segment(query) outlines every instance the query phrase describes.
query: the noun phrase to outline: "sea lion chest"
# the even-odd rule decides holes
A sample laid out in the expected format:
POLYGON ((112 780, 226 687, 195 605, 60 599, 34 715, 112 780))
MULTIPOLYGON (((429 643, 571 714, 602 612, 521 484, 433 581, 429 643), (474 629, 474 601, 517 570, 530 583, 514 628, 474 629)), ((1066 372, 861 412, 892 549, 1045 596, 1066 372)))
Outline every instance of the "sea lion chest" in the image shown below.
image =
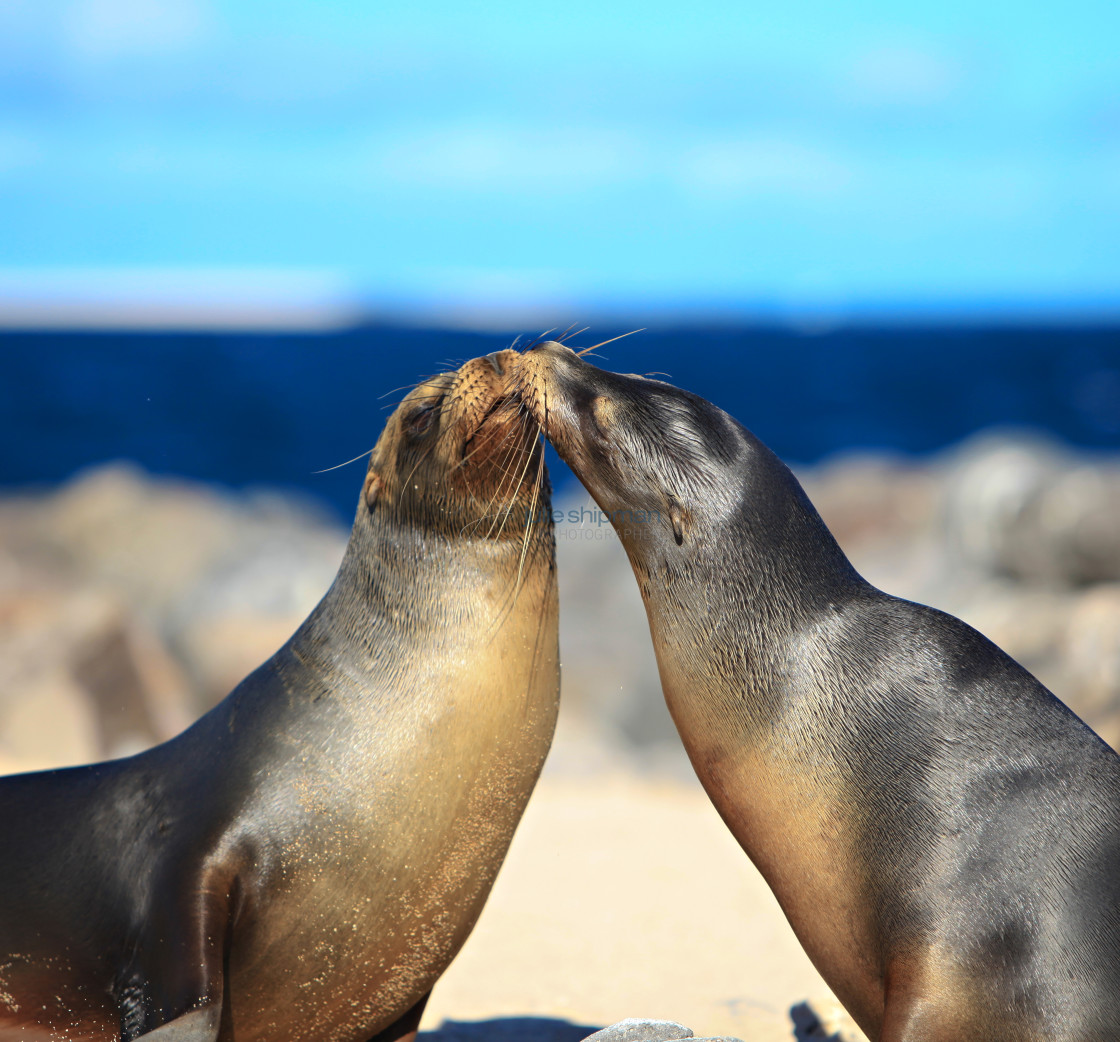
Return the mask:
MULTIPOLYGON (((237 1039, 365 1039, 386 1009, 410 1005, 426 993, 469 934, 487 896, 548 749, 556 716, 556 667, 522 679, 513 698, 506 670, 467 669, 454 654, 446 654, 415 684, 382 687, 375 693, 342 683, 318 701, 313 722, 281 728, 269 737, 270 754, 254 758, 261 764, 254 793, 241 812, 258 849, 235 924, 230 957, 230 1004, 237 1039)), ((314 687, 304 682, 296 689, 305 700, 314 687)))

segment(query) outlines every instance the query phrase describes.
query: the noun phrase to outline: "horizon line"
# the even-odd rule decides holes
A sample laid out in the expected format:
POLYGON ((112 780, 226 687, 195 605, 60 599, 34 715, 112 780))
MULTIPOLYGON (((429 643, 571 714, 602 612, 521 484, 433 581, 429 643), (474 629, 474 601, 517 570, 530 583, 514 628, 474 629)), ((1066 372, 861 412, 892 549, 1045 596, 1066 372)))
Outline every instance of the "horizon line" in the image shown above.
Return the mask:
POLYGON ((433 278, 377 288, 332 270, 248 268, 13 269, 0 267, 0 330, 101 330, 326 332, 375 325, 501 332, 565 328, 572 322, 605 326, 783 326, 811 334, 851 325, 946 324, 1009 324, 1112 325, 1120 323, 1120 289, 1081 293, 925 294, 884 293, 854 297, 721 292, 705 296, 685 289, 676 295, 628 291, 594 293, 532 283, 467 287, 457 280, 433 278))

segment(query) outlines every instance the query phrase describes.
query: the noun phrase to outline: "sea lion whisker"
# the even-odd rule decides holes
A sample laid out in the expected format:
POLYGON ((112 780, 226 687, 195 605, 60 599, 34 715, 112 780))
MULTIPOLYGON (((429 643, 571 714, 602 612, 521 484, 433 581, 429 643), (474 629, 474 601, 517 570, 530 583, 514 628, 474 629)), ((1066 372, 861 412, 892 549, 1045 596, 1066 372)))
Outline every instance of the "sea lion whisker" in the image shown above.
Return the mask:
POLYGON ((454 469, 462 468, 471 458, 489 446, 483 444, 477 446, 466 453, 463 456, 455 465, 454 469))
MULTIPOLYGON (((490 528, 486 534, 486 539, 493 535, 494 527, 501 517, 504 506, 499 506, 491 513, 497 501, 502 498, 507 482, 514 474, 513 469, 508 465, 498 467, 500 480, 498 485, 486 503, 479 518, 470 524, 480 525, 486 521, 490 521, 490 528)), ((507 458, 511 461, 517 445, 511 445, 507 458)))
MULTIPOLYGON (((513 460, 518 448, 518 443, 515 435, 521 433, 516 426, 512 425, 506 431, 506 439, 512 438, 508 451, 498 465, 502 476, 501 480, 494 494, 488 503, 486 509, 487 513, 498 497, 505 492, 507 478, 512 477, 514 473, 512 466, 513 460)), ((487 539, 494 534, 494 528, 501 513, 500 507, 487 534, 487 539)), ((510 493, 510 511, 516 499, 517 488, 510 493)), ((499 529, 498 536, 502 533, 499 529)))
MULTIPOLYGON (((519 500, 519 496, 525 483, 525 479, 531 462, 531 450, 526 454, 525 463, 518 474, 516 482, 509 496, 505 513, 496 537, 501 537, 512 516, 513 511, 519 500)), ((521 447, 523 451, 525 447, 523 438, 521 447)))
POLYGON ((526 345, 522 353, 527 352, 531 350, 538 345, 544 342, 547 337, 555 330, 553 329, 548 329, 537 336, 528 343, 526 345))
MULTIPOLYGON (((494 401, 481 422, 468 439, 468 442, 476 436, 485 424, 487 419, 502 409, 506 405, 511 403, 510 395, 504 395, 494 401)), ((515 430, 512 425, 505 428, 501 440, 492 450, 492 455, 496 456, 506 446, 515 430)), ((506 467, 511 459, 515 445, 510 445, 504 460, 495 464, 504 475, 506 467)), ((462 463, 479 449, 488 448, 488 443, 484 440, 481 445, 463 457, 462 463)))
MULTIPOLYGON (((464 531, 472 525, 481 523, 486 520, 491 519, 490 509, 502 494, 506 481, 513 473, 510 465, 517 447, 515 436, 517 432, 514 426, 507 428, 502 438, 495 450, 496 454, 507 442, 511 442, 503 460, 496 465, 501 475, 501 480, 485 506, 482 514, 479 518, 465 526, 464 531)), ((500 507, 491 518, 495 523, 502 513, 500 507)), ((493 532, 493 523, 491 529, 487 534, 487 539, 493 532)), ((479 446, 480 449, 486 446, 479 446)))
POLYGON ((445 371, 430 374, 419 379, 411 383, 397 387, 377 396, 378 401, 402 390, 410 390, 419 387, 424 384, 441 376, 447 375, 445 371))
MULTIPOLYGON (((519 476, 519 472, 511 465, 509 471, 503 471, 502 483, 499 490, 503 493, 502 502, 498 507, 493 515, 490 527, 487 533, 487 538, 500 539, 511 511, 516 503, 523 472, 519 476), (510 480, 510 490, 506 492, 506 481, 510 480)), ((512 449, 510 460, 512 464, 512 449)))
MULTIPOLYGON (((482 445, 477 446, 463 455, 453 469, 457 469, 461 467, 477 453, 489 447, 484 441, 482 445)), ((513 433, 514 429, 511 425, 503 435, 502 440, 498 445, 498 449, 502 448, 513 433)), ((507 399, 498 404, 512 403, 507 399)), ((498 469, 502 469, 501 464, 498 469)), ((471 438, 475 437, 472 433, 471 438)))
MULTIPOLYGON (((493 460, 493 466, 498 472, 500 479, 487 501, 480 518, 475 523, 480 523, 484 520, 496 519, 500 514, 501 508, 491 516, 490 510, 503 494, 507 480, 513 475, 511 464, 517 448, 515 427, 509 427, 505 431, 500 442, 491 450, 496 457, 504 448, 505 452, 501 460, 493 460)), ((483 445, 480 449, 489 446, 483 445)))
MULTIPOLYGON (((487 538, 493 536, 495 528, 501 520, 504 509, 511 509, 516 497, 517 488, 513 486, 508 494, 506 490, 508 480, 514 486, 518 485, 517 476, 517 471, 513 463, 519 445, 515 436, 515 429, 510 427, 507 433, 510 438, 510 443, 507 451, 502 459, 498 464, 498 468, 501 474, 501 479, 494 494, 489 501, 486 508, 487 512, 501 496, 504 500, 508 496, 510 506, 507 508, 499 506, 493 516, 487 538)), ((497 533, 500 538, 501 531, 497 533)))
MULTIPOLYGON (((434 391, 429 394, 411 394, 411 401, 426 401, 438 399, 446 394, 442 391, 434 391)), ((410 395, 407 395, 395 401, 387 403, 381 406, 382 410, 397 408, 406 401, 410 399, 410 395)))
POLYGON ((516 486, 510 495, 508 507, 497 534, 497 538, 500 538, 507 522, 517 501, 517 495, 520 491, 524 478, 532 459, 532 452, 526 453, 526 460, 517 481, 516 486))
MULTIPOLYGON (((531 461, 534 447, 541 441, 538 468, 534 480, 532 495, 526 517, 526 527, 523 539, 522 551, 518 568, 518 574, 513 596, 515 597, 520 586, 525 558, 528 549, 530 530, 538 496, 543 484, 544 450, 541 424, 537 421, 537 430, 532 436, 527 447, 526 469, 531 461)), ((527 411, 523 399, 519 404, 519 413, 527 411)), ((511 501, 511 510, 516 497, 516 492, 514 497, 511 501)))
POLYGON ((381 400, 402 390, 409 391, 422 385, 430 376, 408 384, 397 387, 387 391, 382 394, 377 396, 377 400, 381 400))
POLYGON ((349 465, 371 454, 374 447, 371 448, 344 462, 336 465, 311 472, 314 475, 323 474, 349 465))
MULTIPOLYGON (((523 570, 528 558, 528 552, 536 536, 532 528, 536 507, 535 501, 527 516, 527 524, 523 538, 522 549, 519 561, 519 572, 516 580, 511 586, 501 606, 489 639, 486 643, 490 644, 497 635, 505 621, 515 608, 522 588, 523 570)), ((543 451, 541 461, 535 480, 535 495, 544 489, 543 451)), ((554 571, 550 577, 550 584, 556 580, 554 571)), ((539 436, 539 426, 538 435, 534 435, 534 444, 539 436)), ((542 613, 546 601, 542 599, 542 613)), ((548 588, 543 595, 547 598, 548 588)))
MULTIPOLYGON (((544 463, 544 452, 542 443, 539 455, 539 463, 529 507, 526 518, 525 532, 523 538, 522 550, 519 562, 516 589, 520 588, 525 560, 529 545, 530 527, 533 523, 533 517, 536 507, 538 496, 543 484, 542 480, 544 463)), ((533 438, 534 446, 541 435, 541 427, 538 422, 537 433, 533 438)))
POLYGON ((632 330, 596 344, 575 353, 579 358, 605 345, 631 335, 644 331, 646 327, 632 330))
POLYGON ((416 472, 434 451, 438 443, 434 438, 430 444, 426 447, 407 476, 402 482, 398 490, 397 505, 399 506, 402 498, 416 472))
POLYGON ((586 326, 573 332, 574 328, 578 323, 572 323, 561 335, 555 338, 556 342, 563 344, 568 340, 589 330, 591 326, 586 326))

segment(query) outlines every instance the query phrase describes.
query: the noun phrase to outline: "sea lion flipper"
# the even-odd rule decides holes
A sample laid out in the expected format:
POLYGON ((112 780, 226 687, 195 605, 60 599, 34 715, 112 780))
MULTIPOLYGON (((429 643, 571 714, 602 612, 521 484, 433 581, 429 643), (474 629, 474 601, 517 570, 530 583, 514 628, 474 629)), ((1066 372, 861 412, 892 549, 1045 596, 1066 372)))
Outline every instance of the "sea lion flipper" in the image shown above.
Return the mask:
POLYGON ((403 1016, 372 1038, 369 1042, 414 1042, 417 1035, 422 1015, 431 994, 430 990, 403 1016))
POLYGON ((157 1028, 138 1037, 136 1042, 215 1042, 218 1036, 220 1025, 220 1004, 213 1004, 202 1008, 193 1010, 157 1028))
POLYGON ((225 998, 225 958, 234 905, 241 897, 236 865, 242 858, 227 854, 227 862, 200 869, 182 865, 166 882, 166 890, 183 896, 149 919, 147 941, 138 948, 132 982, 121 990, 122 1042, 215 1042, 219 1035, 225 998))

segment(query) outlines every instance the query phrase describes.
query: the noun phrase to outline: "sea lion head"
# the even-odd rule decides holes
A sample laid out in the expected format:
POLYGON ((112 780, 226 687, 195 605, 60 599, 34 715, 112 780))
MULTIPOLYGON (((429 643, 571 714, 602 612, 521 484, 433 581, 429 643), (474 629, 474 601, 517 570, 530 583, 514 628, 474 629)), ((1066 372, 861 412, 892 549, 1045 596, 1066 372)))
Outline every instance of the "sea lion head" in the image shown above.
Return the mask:
POLYGON ((687 545, 699 521, 706 520, 705 531, 717 530, 741 497, 740 468, 750 445, 742 428, 724 412, 702 398, 662 382, 635 375, 616 374, 599 369, 559 342, 541 342, 517 358, 510 377, 522 399, 549 439, 608 516, 631 552, 639 542, 649 548, 687 545))
POLYGON ((509 350, 470 360, 457 370, 430 377, 413 388, 390 416, 370 458, 359 509, 390 521, 454 538, 523 542, 536 517, 548 515, 549 487, 539 435, 540 427, 510 388, 509 374, 518 352, 509 350))

